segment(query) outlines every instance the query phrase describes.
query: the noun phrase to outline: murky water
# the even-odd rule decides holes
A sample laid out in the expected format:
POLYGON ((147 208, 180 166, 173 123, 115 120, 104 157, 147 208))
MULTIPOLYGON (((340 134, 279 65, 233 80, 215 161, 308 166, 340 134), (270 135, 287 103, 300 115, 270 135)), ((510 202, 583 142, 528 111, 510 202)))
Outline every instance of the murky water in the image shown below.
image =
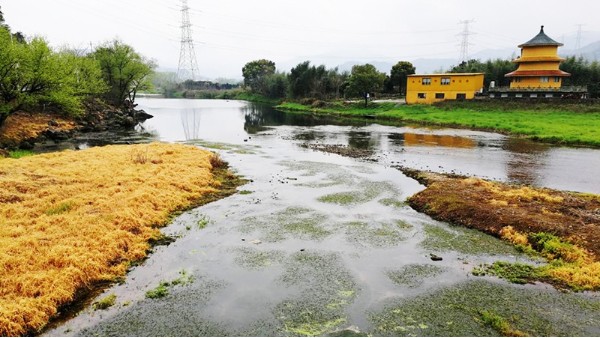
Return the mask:
MULTIPOLYGON (((438 222, 405 206, 404 200, 424 187, 391 167, 399 164, 411 167, 466 174, 572 190, 600 192, 599 175, 595 175, 600 160, 599 151, 552 147, 489 133, 460 130, 383 126, 364 121, 343 121, 280 113, 242 102, 140 99, 140 106, 155 117, 144 124, 146 137, 173 142, 184 142, 214 149, 240 174, 251 180, 239 194, 181 214, 163 232, 178 238, 172 245, 156 247, 149 259, 132 270, 123 284, 110 288, 101 296, 116 293, 118 304, 106 310, 84 309, 78 316, 45 333, 49 335, 188 336, 242 336, 354 334, 395 335, 499 335, 481 321, 481 311, 492 312, 510 320, 518 329, 533 335, 600 335, 600 300, 597 293, 561 293, 543 284, 515 286, 493 277, 474 277, 469 272, 478 264, 500 260, 529 262, 528 258, 501 241, 478 232, 438 222), (374 161, 353 159, 315 151, 301 146, 306 143, 339 144, 372 151, 374 161), (172 282, 164 298, 148 298, 145 294, 165 282, 172 282), (443 261, 431 261, 431 254, 443 257, 443 261)), ((89 140, 75 141, 80 147, 97 144, 89 140)), ((139 134, 127 135, 128 142, 134 142, 139 134)))

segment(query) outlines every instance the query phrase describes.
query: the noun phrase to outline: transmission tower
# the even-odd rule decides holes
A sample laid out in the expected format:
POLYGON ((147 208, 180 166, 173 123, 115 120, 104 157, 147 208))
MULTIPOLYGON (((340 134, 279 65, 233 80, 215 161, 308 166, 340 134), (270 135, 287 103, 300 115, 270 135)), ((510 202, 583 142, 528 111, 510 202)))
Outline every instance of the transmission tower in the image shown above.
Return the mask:
POLYGON ((196 80, 198 75, 198 69, 192 36, 192 31, 189 16, 189 8, 187 4, 187 0, 181 0, 181 9, 182 17, 180 54, 177 76, 180 81, 190 80, 196 80))
POLYGON ((469 24, 474 22, 474 20, 463 20, 458 23, 463 25, 463 31, 458 34, 462 36, 460 55, 460 62, 467 62, 469 59, 469 55, 468 48, 470 44, 468 40, 469 40, 469 35, 475 34, 469 30, 469 24))
POLYGON ((583 24, 577 24, 578 28, 576 38, 576 42, 575 49, 578 53, 581 47, 582 29, 583 24))

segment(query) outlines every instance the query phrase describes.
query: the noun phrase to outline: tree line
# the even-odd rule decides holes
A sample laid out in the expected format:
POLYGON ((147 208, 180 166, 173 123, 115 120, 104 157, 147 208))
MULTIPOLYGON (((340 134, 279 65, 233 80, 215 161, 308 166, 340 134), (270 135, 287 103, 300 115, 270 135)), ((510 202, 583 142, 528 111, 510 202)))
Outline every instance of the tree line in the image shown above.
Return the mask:
POLYGON ((26 39, 21 32, 13 33, 4 21, 3 13, 0 8, 0 125, 13 113, 20 110, 34 111, 55 111, 73 115, 81 114, 84 109, 84 101, 92 99, 101 99, 108 103, 118 107, 124 106, 126 100, 134 101, 138 91, 146 89, 150 84, 150 78, 156 65, 136 52, 132 47, 117 40, 103 43, 91 51, 81 51, 65 48, 53 50, 43 38, 37 37, 26 39))
POLYGON ((340 72, 337 68, 327 69, 324 65, 316 66, 307 61, 301 63, 291 69, 289 73, 278 72, 273 61, 262 59, 246 63, 242 70, 244 85, 250 91, 273 99, 286 98, 309 98, 329 100, 344 97, 365 97, 367 93, 371 94, 380 93, 390 93, 405 94, 406 77, 415 73, 415 68, 410 62, 401 61, 392 67, 389 75, 379 71, 372 64, 355 65, 350 72, 340 72))
MULTIPOLYGON (((366 93, 375 94, 390 94, 405 95, 406 77, 415 73, 415 68, 410 62, 400 61, 391 68, 389 75, 378 71, 372 64, 357 65, 352 68, 351 72, 340 72, 337 68, 327 69, 324 65, 316 66, 307 61, 301 63, 294 67, 288 72, 278 72, 273 61, 262 59, 246 63, 242 70, 245 88, 253 92, 274 99, 289 98, 293 99, 310 98, 327 100, 338 99, 342 97, 364 97, 366 93)), ((564 79, 563 86, 587 86, 590 98, 600 98, 600 63, 596 61, 589 61, 581 57, 569 56, 561 64, 560 68, 572 75, 564 79)), ((499 59, 483 61, 472 59, 449 68, 444 72, 453 73, 484 73, 484 89, 488 89, 492 81, 498 86, 510 86, 510 79, 504 75, 517 69, 517 65, 510 60, 499 59)))

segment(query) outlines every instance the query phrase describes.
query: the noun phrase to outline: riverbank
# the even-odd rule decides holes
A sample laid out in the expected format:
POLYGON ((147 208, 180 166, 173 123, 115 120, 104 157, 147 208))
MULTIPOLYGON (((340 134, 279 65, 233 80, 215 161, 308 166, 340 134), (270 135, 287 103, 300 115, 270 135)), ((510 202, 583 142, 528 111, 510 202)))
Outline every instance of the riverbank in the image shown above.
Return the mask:
POLYGON ((168 223, 174 213, 232 194, 242 182, 227 170, 226 165, 213 153, 191 146, 172 144, 153 143, 136 145, 96 147, 81 151, 69 151, 31 156, 19 159, 0 159, 0 248, 0 267, 0 336, 36 334, 66 305, 88 293, 101 283, 111 282, 123 276, 131 264, 146 257, 152 242, 162 238, 158 228, 168 223))
POLYGON ((600 223, 600 196, 504 184, 480 179, 418 171, 406 168, 398 168, 407 175, 426 185, 426 189, 409 198, 408 203, 416 210, 427 214, 435 219, 479 230, 511 242, 524 252, 545 258, 549 264, 535 267, 517 263, 499 262, 479 267, 472 273, 476 275, 492 274, 520 283, 541 280, 558 286, 578 290, 600 290, 600 234, 598 230, 600 223))
POLYGON ((395 120, 403 122, 483 130, 523 136, 533 140, 557 144, 600 148, 600 104, 596 103, 586 104, 572 104, 528 102, 518 103, 511 103, 486 101, 446 102, 435 105, 401 105, 387 102, 383 103, 370 103, 368 107, 358 103, 329 102, 315 101, 310 105, 291 102, 285 102, 275 107, 281 110, 288 111, 338 115, 354 117, 361 117, 378 120, 395 120))

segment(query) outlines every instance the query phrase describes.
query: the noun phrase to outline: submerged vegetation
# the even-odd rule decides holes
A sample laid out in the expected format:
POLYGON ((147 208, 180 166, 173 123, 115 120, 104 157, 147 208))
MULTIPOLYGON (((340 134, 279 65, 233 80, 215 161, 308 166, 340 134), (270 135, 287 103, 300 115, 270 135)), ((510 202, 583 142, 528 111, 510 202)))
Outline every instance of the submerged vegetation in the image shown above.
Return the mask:
POLYGON ((497 262, 493 264, 477 267, 474 271, 475 275, 490 274, 500 276, 514 282, 524 283, 536 280, 544 280, 561 287, 565 286, 575 290, 600 290, 600 235, 597 230, 600 220, 600 196, 579 194, 520 186, 515 186, 473 178, 452 177, 436 174, 419 172, 403 169, 406 173, 416 178, 427 185, 427 189, 411 197, 408 202, 415 209, 426 213, 437 219, 477 229, 504 239, 515 245, 519 250, 545 258, 549 264, 536 267, 515 263, 497 262))
POLYGON ((223 168, 214 168, 211 164, 214 154, 193 146, 155 143, 142 145, 97 147, 81 151, 69 151, 31 156, 18 159, 0 159, 0 246, 2 250, 0 257, 0 336, 37 333, 56 314, 59 307, 73 301, 76 296, 102 282, 111 281, 125 273, 131 262, 144 258, 150 248, 149 242, 160 237, 159 227, 167 223, 173 213, 217 198, 219 191, 231 185, 228 181, 235 182, 235 177, 223 168), (131 157, 132 152, 144 153, 148 160, 142 163, 131 157))

